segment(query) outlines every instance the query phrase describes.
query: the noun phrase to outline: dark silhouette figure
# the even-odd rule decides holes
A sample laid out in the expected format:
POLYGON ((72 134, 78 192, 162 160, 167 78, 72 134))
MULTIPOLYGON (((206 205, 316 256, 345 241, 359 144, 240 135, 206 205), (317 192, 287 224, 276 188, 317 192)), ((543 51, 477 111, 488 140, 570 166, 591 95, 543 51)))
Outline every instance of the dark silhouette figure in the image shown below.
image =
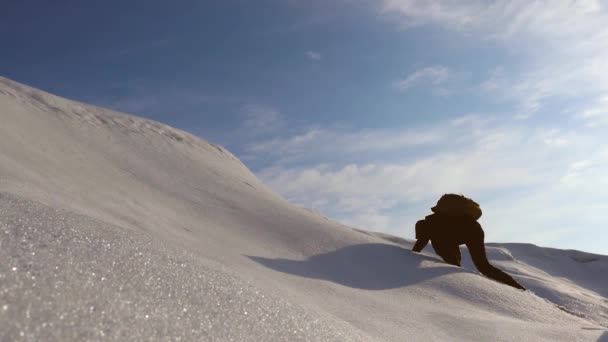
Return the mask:
POLYGON ((432 210, 434 213, 417 222, 415 228, 417 240, 413 248, 414 252, 419 252, 431 241, 434 251, 448 263, 457 266, 461 267, 461 256, 459 246, 465 244, 468 248, 473 261, 478 270, 487 277, 519 289, 525 290, 525 288, 515 281, 511 276, 491 265, 488 260, 485 252, 484 237, 484 232, 480 224, 475 220, 481 216, 481 211, 475 202, 461 195, 448 194, 443 196, 432 210))

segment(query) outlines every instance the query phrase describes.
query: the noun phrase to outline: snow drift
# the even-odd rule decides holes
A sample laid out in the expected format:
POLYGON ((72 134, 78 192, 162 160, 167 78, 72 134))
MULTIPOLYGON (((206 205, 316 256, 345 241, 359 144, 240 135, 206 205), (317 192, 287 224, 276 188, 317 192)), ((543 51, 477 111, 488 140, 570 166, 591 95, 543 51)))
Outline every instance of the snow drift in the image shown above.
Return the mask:
POLYGON ((445 264, 433 254, 410 253, 411 242, 376 233, 357 231, 290 204, 264 186, 240 161, 223 148, 166 125, 60 98, 0 77, 0 301, 0 340, 103 340, 316 341, 429 341, 433 340, 510 341, 594 341, 607 339, 608 307, 608 256, 517 244, 492 244, 488 253, 493 263, 514 275, 530 292, 518 291, 477 274, 466 259, 464 269, 445 264))

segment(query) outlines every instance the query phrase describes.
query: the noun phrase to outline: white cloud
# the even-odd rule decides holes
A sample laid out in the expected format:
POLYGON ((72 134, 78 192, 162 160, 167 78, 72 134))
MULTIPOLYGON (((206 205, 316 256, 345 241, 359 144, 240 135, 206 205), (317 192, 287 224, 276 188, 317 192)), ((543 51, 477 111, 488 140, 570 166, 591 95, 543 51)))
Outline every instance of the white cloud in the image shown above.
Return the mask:
POLYGON ((586 108, 576 114, 576 117, 585 122, 587 126, 592 127, 607 125, 608 123, 608 96, 603 96, 598 99, 586 108))
POLYGON ((449 69, 443 66, 434 66, 417 70, 409 75, 405 78, 394 82, 393 85, 396 89, 404 91, 416 86, 429 85, 435 86, 439 85, 443 83, 450 77, 450 73, 449 69))
MULTIPOLYGON (((284 147, 273 166, 259 171, 258 176, 267 184, 290 200, 306 207, 313 207, 328 216, 360 228, 412 236, 412 224, 427 213, 429 208, 441 194, 448 192, 464 193, 480 200, 487 214, 483 219, 484 225, 489 225, 488 240, 522 241, 518 234, 537 244, 553 243, 573 232, 573 215, 584 215, 608 224, 606 220, 592 213, 588 202, 598 201, 597 206, 608 206, 608 202, 599 200, 602 196, 600 189, 608 184, 608 150, 593 149, 602 138, 601 132, 585 132, 583 127, 574 127, 567 131, 551 127, 533 127, 522 122, 487 118, 469 115, 445 123, 424 127, 415 127, 416 131, 428 131, 439 137, 421 144, 403 144, 388 161, 371 162, 369 158, 359 159, 357 153, 349 155, 351 146, 339 142, 352 141, 371 132, 313 131, 284 141, 297 141, 296 145, 275 144, 284 147), (317 138, 332 152, 325 154, 320 146, 310 158, 314 163, 301 163, 300 153, 314 153, 307 150, 317 138), (552 228, 560 228, 561 235, 554 234, 551 240, 542 240, 552 228), (530 234, 530 228, 537 229, 538 235, 530 234), (336 161, 336 156, 345 157, 345 161, 336 161)), ((403 132, 383 130, 381 135, 384 139, 399 140, 403 132)), ((392 150, 390 145, 378 144, 373 152, 377 154, 392 150)), ((265 149, 262 155, 267 156, 271 149, 265 149)))
POLYGON ((310 50, 309 49, 306 53, 306 56, 310 59, 315 61, 319 61, 322 59, 322 55, 318 52, 310 50))
POLYGON ((587 98, 608 92, 608 44, 605 50, 587 53, 581 51, 580 56, 574 57, 560 56, 558 52, 552 58, 542 57, 532 60, 528 69, 518 72, 504 72, 499 75, 493 74, 481 84, 479 88, 482 92, 494 95, 498 98, 506 100, 513 100, 521 104, 521 111, 518 115, 522 118, 526 118, 539 111, 555 99, 572 99, 581 107, 586 107, 587 98))
POLYGON ((559 130, 555 129, 544 131, 539 132, 539 138, 545 145, 556 148, 565 147, 572 143, 571 138, 562 134, 559 130))
MULTIPOLYGON (((510 56, 519 59, 520 63, 518 67, 502 65, 499 73, 490 72, 487 79, 480 84, 478 89, 502 99, 518 102, 521 107, 518 118, 526 118, 543 109, 547 102, 554 98, 576 98, 608 92, 608 6, 601 1, 595 0, 580 1, 560 0, 544 2, 532 2, 524 0, 497 0, 493 1, 475 0, 452 1, 448 0, 384 0, 379 3, 370 1, 379 11, 407 27, 419 25, 435 25, 464 34, 469 39, 478 39, 480 43, 489 40, 499 43, 510 56)), ((407 88, 409 83, 405 82, 403 87, 407 88)))
POLYGON ((600 1, 595 0, 581 1, 559 0, 548 2, 531 2, 524 0, 497 0, 489 2, 484 0, 464 0, 460 1, 442 0, 382 0, 378 9, 385 13, 398 13, 406 26, 429 24, 436 24, 457 30, 478 30, 494 38, 510 38, 521 35, 540 37, 544 39, 548 36, 559 36, 563 38, 577 37, 596 25, 598 17, 605 10, 600 1))
POLYGON ((397 163, 359 164, 353 163, 340 167, 330 167, 322 165, 303 168, 274 168, 261 171, 260 176, 272 187, 279 190, 291 198, 317 198, 330 197, 329 202, 341 211, 353 212, 369 206, 377 208, 390 207, 397 201, 434 197, 446 191, 455 192, 476 193, 491 190, 542 183, 546 178, 540 174, 532 162, 534 158, 527 156, 518 158, 507 154, 494 155, 499 148, 488 150, 481 142, 478 147, 471 146, 469 150, 452 153, 435 153, 423 158, 397 163), (521 159, 531 166, 523 167, 515 163, 521 159))
POLYGON ((267 106, 256 104, 248 104, 241 107, 241 112, 243 116, 242 126, 250 135, 254 135, 266 133, 277 130, 279 128, 283 126, 283 118, 280 112, 273 108, 267 106))
MULTIPOLYGON (((280 163, 284 163, 308 160, 321 160, 338 156, 362 156, 366 154, 372 154, 391 151, 397 151, 403 148, 433 144, 444 139, 451 126, 441 126, 425 131, 417 128, 401 129, 380 129, 348 130, 337 128, 313 128, 296 135, 268 140, 257 141, 246 147, 247 154, 253 156, 258 155, 271 156, 278 159, 280 163)), ((246 159, 252 159, 248 155, 246 159)))
POLYGON ((341 222, 355 228, 371 230, 380 231, 387 231, 389 228, 391 220, 389 216, 380 214, 372 209, 368 209, 368 210, 351 215, 345 217, 341 219, 341 222))

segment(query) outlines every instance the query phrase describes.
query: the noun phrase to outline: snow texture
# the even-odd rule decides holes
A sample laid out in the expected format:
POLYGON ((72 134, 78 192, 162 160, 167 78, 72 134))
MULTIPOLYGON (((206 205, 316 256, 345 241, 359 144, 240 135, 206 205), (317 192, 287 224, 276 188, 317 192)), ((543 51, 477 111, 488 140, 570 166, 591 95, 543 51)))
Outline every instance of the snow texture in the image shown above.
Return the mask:
POLYGON ((608 256, 523 244, 488 244, 488 255, 493 263, 510 273, 532 291, 522 292, 486 278, 476 272, 463 249, 463 269, 445 264, 427 248, 423 254, 411 253, 411 241, 376 233, 355 230, 288 203, 261 183, 240 161, 223 148, 163 124, 60 98, 0 77, 0 309, 0 341, 161 340, 252 341, 608 341, 608 256))

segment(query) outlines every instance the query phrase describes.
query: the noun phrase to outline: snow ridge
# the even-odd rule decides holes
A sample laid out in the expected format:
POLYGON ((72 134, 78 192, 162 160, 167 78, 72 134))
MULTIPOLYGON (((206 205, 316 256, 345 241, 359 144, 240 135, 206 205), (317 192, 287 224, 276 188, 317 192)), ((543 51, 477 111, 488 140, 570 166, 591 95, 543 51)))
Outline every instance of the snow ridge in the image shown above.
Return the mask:
POLYGON ((241 162, 223 148, 163 124, 64 99, 0 77, 0 259, 7 262, 0 263, 0 340, 132 340, 287 341, 448 341, 596 341, 606 339, 608 257, 580 252, 548 249, 524 244, 490 244, 487 250, 493 263, 514 275, 530 292, 519 291, 479 276, 467 259, 462 269, 444 263, 428 250, 425 254, 410 253, 411 241, 376 233, 357 231, 287 202, 260 182, 241 162))

